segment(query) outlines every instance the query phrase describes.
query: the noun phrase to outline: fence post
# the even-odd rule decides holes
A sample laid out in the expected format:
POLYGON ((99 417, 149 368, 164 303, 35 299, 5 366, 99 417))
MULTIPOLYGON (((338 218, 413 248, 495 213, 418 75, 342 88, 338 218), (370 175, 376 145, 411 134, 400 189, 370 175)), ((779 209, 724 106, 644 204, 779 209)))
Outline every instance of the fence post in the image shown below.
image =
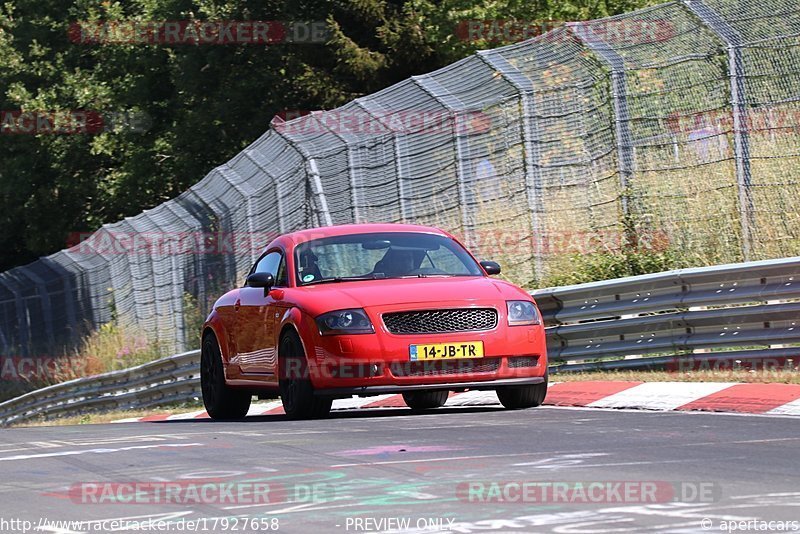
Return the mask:
POLYGON ((635 229, 631 222, 631 194, 630 189, 635 167, 635 161, 632 135, 630 125, 631 121, 628 104, 628 94, 624 60, 621 56, 598 35, 594 31, 592 24, 580 23, 567 23, 568 29, 574 37, 597 55, 611 70, 611 83, 613 103, 615 118, 615 131, 617 148, 619 181, 621 190, 621 204, 627 241, 630 246, 636 245, 635 229))
MULTIPOLYGON (((326 123, 321 117, 326 112, 312 111, 310 116, 321 126, 342 142, 345 146, 347 156, 348 168, 348 172, 350 183, 350 190, 352 213, 352 223, 360 223, 359 202, 357 192, 358 188, 354 161, 352 152, 349 141, 342 132, 337 132, 326 123)), ((344 124, 344 121, 338 120, 337 124, 344 124)), ((331 113, 339 113, 337 110, 331 113)))
POLYGON ((245 153, 246 157, 262 172, 269 178, 271 179, 275 187, 275 193, 278 229, 279 233, 282 234, 286 232, 285 223, 284 211, 278 177, 274 174, 266 167, 260 164, 257 159, 250 154, 251 150, 246 150, 245 153))
POLYGON ((754 220, 754 204, 752 196, 752 182, 749 139, 747 102, 744 61, 742 55, 743 40, 741 35, 713 9, 701 0, 682 0, 685 6, 725 43, 727 49, 734 136, 734 149, 742 247, 742 254, 744 261, 750 261, 752 254, 752 248, 754 220))
POLYGON ((317 214, 320 224, 326 226, 331 226, 333 224, 321 178, 315 159, 303 146, 292 139, 287 135, 277 130, 274 130, 277 135, 281 137, 300 154, 305 161, 307 166, 307 170, 310 181, 311 191, 316 198, 317 208, 317 214))
MULTIPOLYGON (((251 264, 254 263, 261 251, 252 246, 252 240, 255 235, 252 207, 252 199, 255 192, 252 187, 246 185, 246 181, 242 180, 237 181, 232 175, 241 178, 237 171, 232 167, 226 163, 217 168, 221 176, 242 196, 246 206, 247 228, 249 233, 247 241, 250 245, 249 255, 251 264)), ((231 231, 235 234, 230 236, 234 247, 238 242, 235 233, 235 229, 231 231)), ((237 258, 237 252, 234 248, 233 254, 235 259, 237 258)))
POLYGON ((55 340, 51 300, 44 280, 26 267, 21 267, 20 271, 35 284, 42 308, 42 313, 44 320, 44 328, 49 348, 50 346, 54 351, 56 343, 55 340))
POLYGON ((532 81, 520 71, 496 50, 478 51, 477 56, 496 72, 519 92, 523 111, 522 129, 527 197, 529 210, 533 244, 534 276, 537 281, 542 279, 544 275, 542 253, 543 237, 541 217, 544 210, 542 190, 542 174, 540 164, 539 146, 534 140, 534 135, 531 120, 534 110, 533 99, 534 87, 532 81))
POLYGON ((9 344, 13 346, 15 341, 20 348, 21 356, 29 356, 29 342, 30 326, 28 323, 28 317, 22 297, 17 289, 13 286, 13 280, 6 281, 5 273, 0 274, 0 285, 4 286, 13 296, 15 305, 17 329, 19 334, 17 339, 13 339, 13 326, 9 336, 13 341, 9 344))
POLYGON ((427 75, 412 76, 412 81, 419 87, 444 107, 452 114, 452 118, 455 152, 458 170, 456 176, 458 184, 460 207, 464 239, 466 247, 472 247, 474 243, 474 225, 470 219, 467 198, 466 179, 469 171, 466 167, 464 149, 464 140, 459 130, 461 123, 458 119, 458 112, 466 109, 465 105, 455 96, 451 94, 440 84, 434 79, 427 75))
POLYGON ((407 202, 406 179, 403 172, 400 146, 399 146, 397 133, 393 131, 393 127, 391 122, 373 112, 380 112, 372 102, 361 99, 355 99, 354 103, 364 110, 369 116, 375 119, 381 124, 390 132, 392 136, 395 155, 395 172, 397 177, 398 189, 398 198, 401 222, 409 222, 411 219, 411 214, 407 202))

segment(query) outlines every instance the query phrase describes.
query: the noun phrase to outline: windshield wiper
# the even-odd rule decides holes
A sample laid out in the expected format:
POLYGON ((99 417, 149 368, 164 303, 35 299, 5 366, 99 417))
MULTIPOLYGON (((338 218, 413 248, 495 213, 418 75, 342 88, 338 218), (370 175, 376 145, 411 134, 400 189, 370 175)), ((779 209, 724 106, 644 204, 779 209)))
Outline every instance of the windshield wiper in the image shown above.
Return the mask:
POLYGON ((419 273, 417 274, 406 275, 402 275, 391 277, 387 277, 387 279, 399 279, 416 278, 439 277, 447 277, 460 276, 456 275, 447 273, 444 274, 440 273, 419 273))
POLYGON ((326 278, 313 281, 302 284, 305 286, 318 284, 339 282, 356 281, 369 280, 384 279, 387 277, 379 277, 375 275, 370 275, 366 276, 360 276, 340 277, 326 278))

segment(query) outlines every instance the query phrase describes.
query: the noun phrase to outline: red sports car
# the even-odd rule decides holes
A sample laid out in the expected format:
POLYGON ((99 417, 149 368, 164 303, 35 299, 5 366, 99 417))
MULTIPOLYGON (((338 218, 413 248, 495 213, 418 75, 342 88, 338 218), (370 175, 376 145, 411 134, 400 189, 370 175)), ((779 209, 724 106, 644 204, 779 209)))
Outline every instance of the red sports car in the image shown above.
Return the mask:
POLYGON ((547 360, 544 330, 536 304, 528 293, 509 283, 488 277, 500 273, 499 264, 488 261, 478 262, 452 235, 432 227, 392 224, 365 224, 317 228, 284 235, 271 242, 252 268, 243 287, 230 291, 217 300, 202 329, 201 382, 204 405, 213 419, 234 419, 246 416, 253 394, 261 398, 281 398, 286 414, 292 418, 324 417, 330 411, 332 399, 401 392, 408 406, 418 411, 444 405, 450 391, 494 389, 505 408, 526 408, 542 404, 547 390, 547 360))

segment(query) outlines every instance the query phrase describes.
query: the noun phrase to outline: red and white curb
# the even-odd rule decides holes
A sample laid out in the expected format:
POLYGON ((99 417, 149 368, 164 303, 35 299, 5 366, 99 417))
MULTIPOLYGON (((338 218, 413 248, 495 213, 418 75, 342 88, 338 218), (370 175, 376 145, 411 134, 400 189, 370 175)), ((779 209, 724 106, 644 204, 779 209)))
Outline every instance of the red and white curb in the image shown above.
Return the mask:
MULTIPOLYGON (((603 381, 588 381, 584 382, 550 382, 545 405, 666 411, 702 411, 800 416, 800 385, 788 384, 722 383, 603 381)), ((400 394, 360 398, 336 399, 331 410, 338 411, 406 407, 400 394)), ((469 406, 500 406, 499 401, 494 391, 469 391, 450 395, 445 407, 469 406)), ((140 422, 197 419, 208 419, 208 414, 203 410, 176 414, 157 414, 139 418, 122 419, 113 422, 140 422)), ((284 414, 280 400, 252 404, 247 416, 284 414)))

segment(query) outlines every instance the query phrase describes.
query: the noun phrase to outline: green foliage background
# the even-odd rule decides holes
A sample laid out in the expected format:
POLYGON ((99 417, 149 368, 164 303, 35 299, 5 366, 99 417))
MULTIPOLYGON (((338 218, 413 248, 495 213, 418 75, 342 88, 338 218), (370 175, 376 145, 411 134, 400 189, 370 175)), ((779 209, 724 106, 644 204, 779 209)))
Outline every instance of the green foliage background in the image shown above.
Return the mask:
POLYGON ((154 206, 174 196, 201 179, 210 169, 233 156, 265 131, 272 117, 284 110, 329 109, 409 77, 442 67, 479 49, 499 46, 499 42, 469 42, 457 37, 456 28, 464 20, 584 20, 628 11, 654 2, 648 0, 484 1, 476 0, 304 0, 283 2, 272 0, 134 0, 111 2, 84 0, 17 0, 0 4, 0 109, 32 111, 86 110, 135 113, 147 118, 145 131, 120 130, 90 135, 0 135, 0 271, 64 248, 71 233, 86 232, 154 206), (70 22, 89 20, 173 21, 178 20, 326 20, 333 31, 325 45, 89 45, 72 43, 67 36, 70 22))

